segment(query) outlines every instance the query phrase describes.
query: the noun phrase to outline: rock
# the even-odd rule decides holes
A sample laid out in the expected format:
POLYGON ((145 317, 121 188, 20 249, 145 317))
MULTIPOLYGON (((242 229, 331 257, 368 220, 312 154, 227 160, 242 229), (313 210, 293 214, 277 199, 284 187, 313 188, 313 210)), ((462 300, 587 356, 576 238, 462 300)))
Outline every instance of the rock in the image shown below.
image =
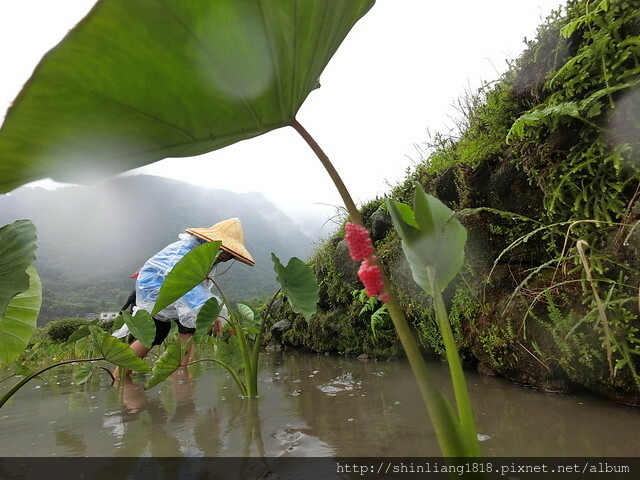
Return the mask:
POLYGON ((281 320, 273 324, 271 328, 272 334, 276 331, 283 333, 290 329, 291 327, 291 323, 290 321, 285 319, 286 320, 281 320))
POLYGON ((385 211, 377 211, 372 214, 370 218, 371 230, 371 237, 373 241, 377 241, 383 239, 391 228, 393 226, 390 214, 385 211))
POLYGON ((277 322, 272 325, 271 329, 271 333, 274 340, 281 343, 284 333, 290 329, 292 325, 289 320, 284 319, 277 322))
POLYGON ((514 163, 508 162, 504 162, 495 167, 487 182, 487 188, 486 199, 484 203, 486 206, 500 210, 507 211, 533 218, 538 218, 542 213, 542 207, 544 200, 544 196, 542 190, 536 185, 532 185, 529 180, 527 173, 517 167, 514 163))
POLYGON ((367 360, 369 359, 369 355, 365 353, 362 354, 358 356, 357 357, 358 360, 367 360))
POLYGON ((458 167, 450 167, 436 180, 435 193, 438 198, 450 208, 454 209, 460 201, 460 196, 456 182, 456 178, 458 167))
POLYGON ((336 246, 343 240, 343 237, 342 237, 338 235, 337 236, 333 236, 329 241, 329 243, 335 247, 336 246))

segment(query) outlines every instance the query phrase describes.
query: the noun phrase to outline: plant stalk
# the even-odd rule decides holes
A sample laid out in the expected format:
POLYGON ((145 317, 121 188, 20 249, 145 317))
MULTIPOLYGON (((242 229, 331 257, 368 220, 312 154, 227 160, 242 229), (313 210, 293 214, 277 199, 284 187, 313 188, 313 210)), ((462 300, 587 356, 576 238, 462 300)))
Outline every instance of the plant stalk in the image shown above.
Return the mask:
POLYGON ((447 359, 452 381, 458 414, 465 438, 468 443, 468 447, 475 457, 481 457, 481 451, 477 437, 477 430, 473 413, 471 401, 469 395, 459 354, 457 348, 444 301, 435 277, 436 276, 432 276, 433 296, 438 326, 442 336, 445 348, 447 359))
POLYGON ((190 366, 197 363, 209 361, 215 363, 219 365, 227 371, 232 377, 238 386, 241 392, 241 396, 249 396, 247 390, 247 389, 238 375, 228 364, 217 359, 211 358, 205 358, 203 359, 199 359, 189 363, 190 366))
POLYGON ((346 207, 352 222, 359 225, 364 226, 359 212, 349 192, 341 178, 329 159, 322 149, 315 140, 295 118, 290 125, 301 135, 316 155, 334 183, 346 207))
POLYGON ((246 337, 244 333, 243 327, 239 321, 237 321, 234 313, 229 302, 219 286, 214 280, 212 280, 229 312, 229 321, 232 327, 235 329, 238 340, 243 361, 243 368, 245 380, 246 396, 250 397, 254 397, 258 395, 257 390, 257 381, 253 382, 253 377, 257 377, 257 371, 253 373, 251 360, 246 337))
POLYGON ((0 408, 21 388, 32 379, 53 368, 67 364, 105 360, 104 356, 98 358, 84 359, 70 360, 61 362, 51 365, 33 373, 22 380, 15 385, 4 395, 0 399, 0 408))
POLYGON ((282 289, 278 289, 274 295, 273 295, 262 319, 260 329, 255 339, 253 347, 251 363, 251 369, 255 373, 252 378, 253 386, 253 390, 257 393, 257 378, 259 355, 262 338, 267 321, 271 312, 271 310, 276 298, 282 289))

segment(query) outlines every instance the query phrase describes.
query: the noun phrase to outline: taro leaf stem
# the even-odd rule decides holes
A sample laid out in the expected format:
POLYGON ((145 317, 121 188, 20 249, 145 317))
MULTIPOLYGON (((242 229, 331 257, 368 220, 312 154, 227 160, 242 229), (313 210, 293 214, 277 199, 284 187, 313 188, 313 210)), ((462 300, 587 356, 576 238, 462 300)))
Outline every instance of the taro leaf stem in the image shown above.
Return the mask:
MULTIPOLYGON (((439 391, 427 368, 425 361, 403 312, 392 290, 384 269, 379 264, 388 299, 387 308, 415 377, 425 405, 433 425, 443 454, 447 457, 471 457, 480 456, 478 450, 461 439, 463 435, 459 430, 459 425, 453 424, 449 404, 439 391)), ((358 210, 340 176, 325 153, 315 140, 299 122, 294 119, 291 125, 307 143, 322 163, 335 185, 345 205, 352 223, 365 226, 358 210)))
POLYGON ((325 153, 315 140, 295 118, 291 125, 302 137, 307 143, 316 155, 326 170, 336 187, 347 209, 352 223, 364 226, 359 212, 350 194, 338 173, 325 153))
POLYGON ((229 322, 231 327, 235 329, 242 357, 243 365, 243 370, 245 381, 245 391, 244 395, 250 397, 254 397, 258 396, 257 387, 257 371, 253 372, 247 339, 244 330, 241 320, 236 316, 230 304, 219 285, 213 280, 212 280, 222 299, 227 308, 229 315, 229 322))
POLYGON ((105 360, 104 356, 99 358, 83 359, 79 359, 71 360, 60 362, 53 364, 31 374, 23 379, 15 385, 4 395, 0 399, 0 408, 21 388, 32 379, 53 368, 67 364, 86 362, 92 362, 96 361, 105 360))
POLYGON ((430 275, 431 279, 435 311, 439 330, 442 336, 445 349, 455 396, 458 415, 462 429, 464 433, 464 437, 468 443, 467 447, 474 457, 481 457, 481 452, 477 438, 477 430, 473 413, 472 406, 467 387, 461 362, 449 320, 447 310, 441 292, 434 275, 430 275))
POLYGON ((240 389, 241 395, 245 397, 249 397, 247 389, 238 375, 233 368, 224 362, 217 359, 211 358, 202 358, 189 363, 189 365, 192 365, 203 362, 212 362, 217 364, 226 370, 234 380, 240 389))
POLYGON ((283 289, 278 289, 272 297, 268 306, 262 318, 260 329, 254 340, 251 362, 251 366, 252 372, 255 372, 252 378, 253 385, 252 386, 254 392, 258 393, 257 381, 257 377, 259 356, 262 339, 263 334, 274 303, 278 295, 283 289))

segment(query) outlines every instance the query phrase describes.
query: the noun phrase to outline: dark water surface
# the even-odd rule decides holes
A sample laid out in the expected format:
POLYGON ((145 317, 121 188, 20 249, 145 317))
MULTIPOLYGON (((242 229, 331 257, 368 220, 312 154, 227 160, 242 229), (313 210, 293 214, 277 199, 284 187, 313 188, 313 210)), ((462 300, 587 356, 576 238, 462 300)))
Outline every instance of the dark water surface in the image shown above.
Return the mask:
MULTIPOLYGON (((190 366, 187 374, 165 382, 145 392, 140 385, 145 378, 134 376, 133 382, 122 388, 110 387, 107 375, 87 386, 72 385, 69 372, 61 368, 57 375, 29 383, 0 410, 0 456, 124 456, 128 457, 151 456, 311 456, 320 457, 439 456, 440 452, 410 369, 405 361, 379 362, 292 352, 262 353, 259 383, 260 398, 251 400, 240 398, 235 384, 221 368, 205 363, 190 366)), ((619 405, 594 396, 552 395, 517 386, 502 380, 468 372, 467 376, 485 456, 637 456, 640 451, 640 410, 619 405)), ((431 368, 447 391, 447 369, 432 363, 431 368)), ((0 385, 0 393, 5 392, 14 382, 10 380, 0 385)))

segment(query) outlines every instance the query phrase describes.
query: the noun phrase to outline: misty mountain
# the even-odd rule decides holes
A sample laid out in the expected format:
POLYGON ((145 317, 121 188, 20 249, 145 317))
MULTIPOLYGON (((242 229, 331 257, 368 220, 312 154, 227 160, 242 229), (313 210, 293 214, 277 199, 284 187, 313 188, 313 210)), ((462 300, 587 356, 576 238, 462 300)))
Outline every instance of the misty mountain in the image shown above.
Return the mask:
MULTIPOLYGON (((23 187, 0 197, 0 226, 24 218, 32 220, 38 231, 37 269, 42 279, 45 295, 40 324, 58 316, 73 316, 90 312, 119 309, 134 284, 131 274, 135 273, 150 256, 178 239, 178 234, 189 227, 209 227, 223 219, 237 217, 241 220, 245 235, 245 244, 255 261, 255 268, 237 262, 218 279, 224 293, 233 301, 246 301, 259 296, 269 296, 277 290, 271 257, 273 251, 284 264, 294 255, 304 260, 311 254, 312 239, 305 235, 293 221, 259 193, 239 194, 228 191, 203 188, 186 183, 153 176, 140 175, 115 178, 92 187, 72 186, 49 190, 31 187, 23 187)), ((228 263, 219 268, 219 274, 227 267, 228 263)))

